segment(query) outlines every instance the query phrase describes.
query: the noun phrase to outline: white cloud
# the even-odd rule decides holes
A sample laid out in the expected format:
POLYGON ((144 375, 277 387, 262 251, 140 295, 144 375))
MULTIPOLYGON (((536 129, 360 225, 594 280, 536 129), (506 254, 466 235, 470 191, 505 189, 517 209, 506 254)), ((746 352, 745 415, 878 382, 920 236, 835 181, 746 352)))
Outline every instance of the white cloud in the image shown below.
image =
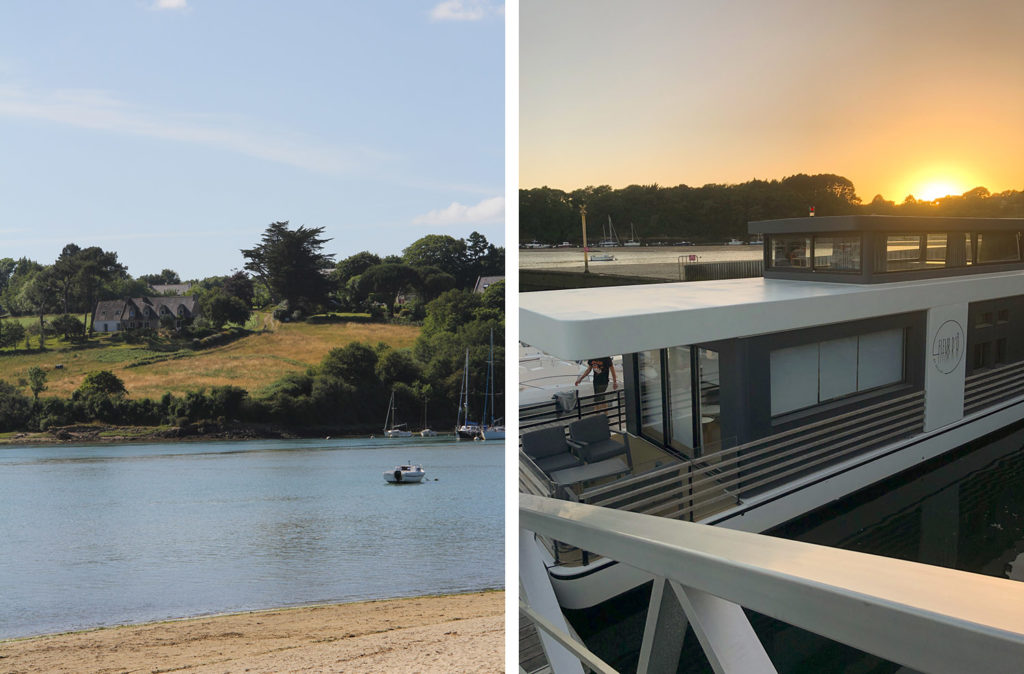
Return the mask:
POLYGON ((151 6, 151 9, 158 10, 183 10, 188 9, 188 0, 155 0, 151 6))
POLYGON ((486 199, 475 205, 469 206, 454 202, 445 209, 435 210, 413 219, 413 224, 438 225, 448 225, 494 223, 502 222, 504 218, 504 197, 499 196, 486 199))
POLYGON ((501 4, 496 5, 486 0, 444 0, 431 9, 431 18, 440 21, 480 21, 490 12, 502 15, 504 8, 501 4))
POLYGON ((250 120, 174 113, 137 106, 97 90, 60 90, 49 92, 39 92, 13 87, 0 87, 0 116, 25 118, 114 133, 185 142, 219 148, 262 159, 325 174, 340 174, 367 167, 386 158, 383 154, 364 149, 344 151, 326 146, 319 140, 283 132, 257 128, 250 120))

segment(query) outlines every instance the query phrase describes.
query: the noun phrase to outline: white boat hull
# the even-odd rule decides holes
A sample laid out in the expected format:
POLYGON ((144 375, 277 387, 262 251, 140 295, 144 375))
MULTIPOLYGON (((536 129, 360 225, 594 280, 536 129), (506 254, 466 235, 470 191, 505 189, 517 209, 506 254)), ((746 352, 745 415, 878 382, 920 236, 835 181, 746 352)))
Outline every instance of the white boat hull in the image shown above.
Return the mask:
POLYGON ((388 483, 399 484, 413 484, 421 482, 425 476, 425 472, 421 469, 411 470, 404 470, 400 468, 396 468, 390 471, 383 471, 383 477, 388 483))
POLYGON ((412 437, 413 434, 410 431, 404 430, 395 429, 385 430, 384 436, 388 438, 407 437, 412 437))

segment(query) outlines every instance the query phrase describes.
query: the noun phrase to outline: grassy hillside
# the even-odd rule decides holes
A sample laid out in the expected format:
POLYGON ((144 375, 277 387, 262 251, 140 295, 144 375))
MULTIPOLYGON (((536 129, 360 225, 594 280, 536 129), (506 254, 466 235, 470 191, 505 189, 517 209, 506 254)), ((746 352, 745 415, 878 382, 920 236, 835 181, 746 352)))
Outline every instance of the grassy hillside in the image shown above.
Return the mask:
POLYGON ((16 385, 32 366, 41 366, 47 373, 47 390, 43 395, 69 396, 81 383, 88 371, 111 370, 123 380, 131 396, 157 398, 167 391, 177 394, 220 385, 235 385, 255 392, 288 372, 300 371, 319 362, 328 351, 357 340, 373 344, 383 341, 396 348, 411 346, 420 332, 418 327, 408 326, 342 322, 317 324, 307 323, 282 324, 260 317, 258 323, 266 329, 226 345, 199 351, 174 348, 169 343, 158 343, 156 350, 144 344, 117 344, 102 336, 79 348, 53 339, 48 340, 45 352, 0 351, 0 378, 16 385))

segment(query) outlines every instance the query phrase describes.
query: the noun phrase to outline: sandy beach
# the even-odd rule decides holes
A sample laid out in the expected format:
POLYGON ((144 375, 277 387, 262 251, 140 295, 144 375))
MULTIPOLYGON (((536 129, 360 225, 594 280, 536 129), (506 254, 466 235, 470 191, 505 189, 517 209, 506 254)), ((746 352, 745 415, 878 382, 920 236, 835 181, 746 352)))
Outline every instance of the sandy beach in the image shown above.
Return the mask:
POLYGON ((0 673, 48 672, 145 673, 178 671, 209 673, 335 672, 358 673, 381 672, 504 672, 504 591, 488 592, 283 609, 103 629, 0 642, 0 673))

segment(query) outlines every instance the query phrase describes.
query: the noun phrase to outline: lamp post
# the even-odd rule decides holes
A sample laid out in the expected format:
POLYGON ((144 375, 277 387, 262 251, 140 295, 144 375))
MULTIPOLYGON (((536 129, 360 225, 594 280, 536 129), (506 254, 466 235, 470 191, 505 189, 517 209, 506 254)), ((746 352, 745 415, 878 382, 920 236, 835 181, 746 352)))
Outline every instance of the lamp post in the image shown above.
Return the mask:
POLYGON ((586 213, 586 205, 581 205, 580 209, 582 225, 582 237, 584 261, 584 274, 589 273, 588 247, 587 240, 586 213))

